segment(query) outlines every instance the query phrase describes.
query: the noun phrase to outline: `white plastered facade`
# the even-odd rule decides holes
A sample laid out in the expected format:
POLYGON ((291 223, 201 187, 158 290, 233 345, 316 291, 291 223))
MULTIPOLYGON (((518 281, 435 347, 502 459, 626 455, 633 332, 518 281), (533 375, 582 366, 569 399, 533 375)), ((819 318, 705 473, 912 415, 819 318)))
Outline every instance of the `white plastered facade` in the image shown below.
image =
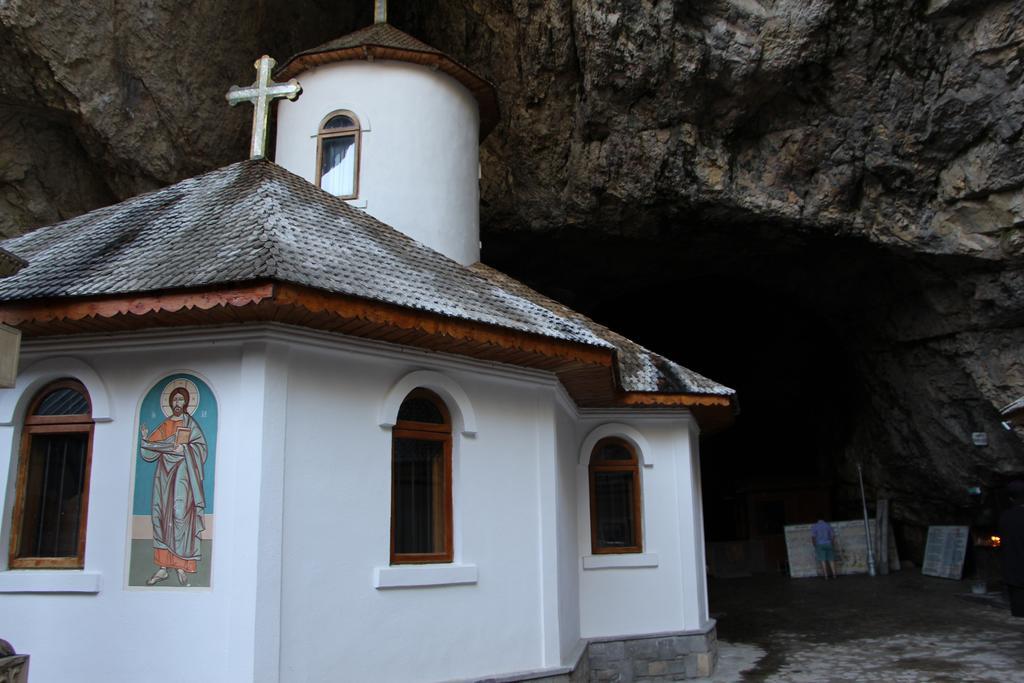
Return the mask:
POLYGON ((479 118, 477 102, 462 84, 445 74, 421 65, 385 60, 375 62, 351 61, 327 64, 301 73, 302 94, 296 101, 282 101, 278 106, 276 163, 315 184, 317 179, 317 134, 326 118, 337 110, 354 113, 361 127, 357 197, 348 203, 466 266, 480 259, 479 204, 479 118))
POLYGON ((575 663, 587 639, 708 629, 695 421, 685 411, 579 411, 551 374, 281 326, 263 326, 28 341, 17 387, 0 391, 0 488, 3 516, 0 569, 6 569, 20 424, 30 395, 48 380, 73 376, 85 384, 94 403, 95 428, 84 570, 0 570, 0 634, 32 657, 32 681, 156 681, 192 679, 234 681, 449 681, 536 671, 560 672, 575 663), (182 369, 204 378, 218 397, 220 412, 216 474, 217 518, 210 589, 126 587, 125 575, 133 450, 139 400, 155 380, 182 369), (453 416, 454 561, 449 564, 389 567, 391 433, 397 397, 411 387, 430 387, 446 401, 453 416), (604 435, 625 438, 640 450, 643 506, 643 554, 592 556, 587 465, 589 446, 604 435))

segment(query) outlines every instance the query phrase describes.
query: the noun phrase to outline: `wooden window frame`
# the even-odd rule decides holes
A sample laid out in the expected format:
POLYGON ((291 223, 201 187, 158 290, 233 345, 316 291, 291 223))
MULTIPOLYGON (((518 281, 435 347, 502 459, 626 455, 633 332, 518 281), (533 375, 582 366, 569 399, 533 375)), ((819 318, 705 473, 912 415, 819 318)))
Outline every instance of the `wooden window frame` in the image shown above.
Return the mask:
POLYGON ((357 199, 359 195, 359 188, 361 157, 361 124, 357 116, 349 110, 335 110, 323 118, 318 128, 317 139, 316 170, 316 186, 322 190, 321 181, 323 141, 332 138, 348 136, 354 137, 355 143, 355 169, 353 181, 353 194, 349 195, 338 196, 339 199, 350 200, 357 199), (335 116, 347 116, 355 122, 355 126, 349 128, 325 130, 324 126, 335 116))
POLYGON ((402 403, 414 398, 427 399, 437 407, 444 419, 444 424, 427 423, 409 420, 397 420, 392 432, 390 565, 441 563, 453 563, 452 451, 452 425, 449 411, 444 402, 434 393, 425 389, 415 389, 406 396, 402 403), (399 553, 395 551, 396 529, 396 507, 395 442, 400 438, 443 442, 443 504, 445 543, 442 552, 434 553, 399 553))
POLYGON ((92 403, 88 392, 81 382, 71 379, 63 379, 48 384, 37 391, 30 404, 23 424, 16 482, 16 493, 13 513, 8 563, 9 569, 82 569, 84 565, 93 443, 94 422, 92 418, 92 403), (27 493, 29 462, 33 435, 75 433, 86 434, 87 441, 79 516, 78 545, 75 556, 53 557, 18 556, 27 493), (88 405, 88 412, 84 414, 49 416, 34 415, 40 401, 54 391, 62 388, 72 389, 82 394, 88 405))
POLYGON ((591 554, 634 554, 643 552, 642 491, 639 457, 634 446, 622 438, 606 437, 597 442, 591 453, 588 471, 591 529, 591 554), (598 519, 598 506, 596 488, 596 472, 623 472, 633 472, 633 537, 636 543, 630 546, 599 546, 597 525, 598 519), (631 455, 631 461, 596 461, 597 452, 606 444, 611 442, 626 448, 631 455))

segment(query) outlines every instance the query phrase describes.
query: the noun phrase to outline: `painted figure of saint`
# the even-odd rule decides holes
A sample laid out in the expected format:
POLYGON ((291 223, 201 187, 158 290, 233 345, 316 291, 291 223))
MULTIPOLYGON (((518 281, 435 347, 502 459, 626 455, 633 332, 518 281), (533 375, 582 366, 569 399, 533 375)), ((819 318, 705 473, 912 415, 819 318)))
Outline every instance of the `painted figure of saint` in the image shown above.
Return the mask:
POLYGON ((152 586, 169 579, 171 569, 175 570, 180 586, 190 586, 189 575, 195 573, 201 556, 200 536, 205 527, 203 517, 206 501, 204 489, 204 467, 208 453, 208 445, 202 429, 193 416, 199 397, 198 390, 192 382, 178 379, 168 383, 164 389, 162 399, 166 406, 166 419, 151 433, 146 424, 141 425, 141 458, 156 465, 152 486, 153 561, 157 568, 145 584, 152 586))

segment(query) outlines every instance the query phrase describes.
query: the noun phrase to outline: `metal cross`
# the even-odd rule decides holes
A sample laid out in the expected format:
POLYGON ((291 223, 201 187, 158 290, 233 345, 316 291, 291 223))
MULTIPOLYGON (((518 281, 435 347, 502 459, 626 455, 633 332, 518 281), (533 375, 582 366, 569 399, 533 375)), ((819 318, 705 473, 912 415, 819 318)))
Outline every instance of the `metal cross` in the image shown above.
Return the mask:
POLYGON ((294 78, 286 83, 276 83, 271 80, 271 73, 277 62, 267 55, 263 55, 253 64, 258 74, 255 82, 248 87, 232 86, 225 97, 231 106, 244 102, 254 103, 254 109, 250 155, 251 159, 265 159, 265 153, 269 108, 269 103, 274 99, 284 97, 294 101, 302 91, 301 85, 294 78))

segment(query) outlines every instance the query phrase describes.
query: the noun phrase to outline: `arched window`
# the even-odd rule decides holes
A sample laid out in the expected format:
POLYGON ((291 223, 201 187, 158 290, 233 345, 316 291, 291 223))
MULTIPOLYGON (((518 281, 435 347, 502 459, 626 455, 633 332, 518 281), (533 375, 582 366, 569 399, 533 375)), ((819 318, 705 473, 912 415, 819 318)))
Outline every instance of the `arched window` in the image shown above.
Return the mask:
POLYGON ((328 115, 322 123, 318 132, 317 157, 317 184, 324 190, 343 199, 355 199, 358 194, 360 127, 358 120, 351 111, 337 111, 328 115))
POLYGON ((84 386, 78 381, 66 379, 48 384, 32 400, 24 422, 19 459, 9 561, 10 568, 80 568, 84 566, 85 540, 93 425, 89 396, 84 386))
POLYGON ((596 444, 590 458, 589 473, 592 549, 593 554, 612 553, 642 553, 641 497, 640 478, 637 454, 631 445, 619 438, 604 438, 596 444))
POLYGON ((416 389, 410 393, 401 405, 393 432, 392 469, 391 564, 442 562, 452 561, 451 424, 449 413, 443 401, 433 393, 424 389, 416 389))

